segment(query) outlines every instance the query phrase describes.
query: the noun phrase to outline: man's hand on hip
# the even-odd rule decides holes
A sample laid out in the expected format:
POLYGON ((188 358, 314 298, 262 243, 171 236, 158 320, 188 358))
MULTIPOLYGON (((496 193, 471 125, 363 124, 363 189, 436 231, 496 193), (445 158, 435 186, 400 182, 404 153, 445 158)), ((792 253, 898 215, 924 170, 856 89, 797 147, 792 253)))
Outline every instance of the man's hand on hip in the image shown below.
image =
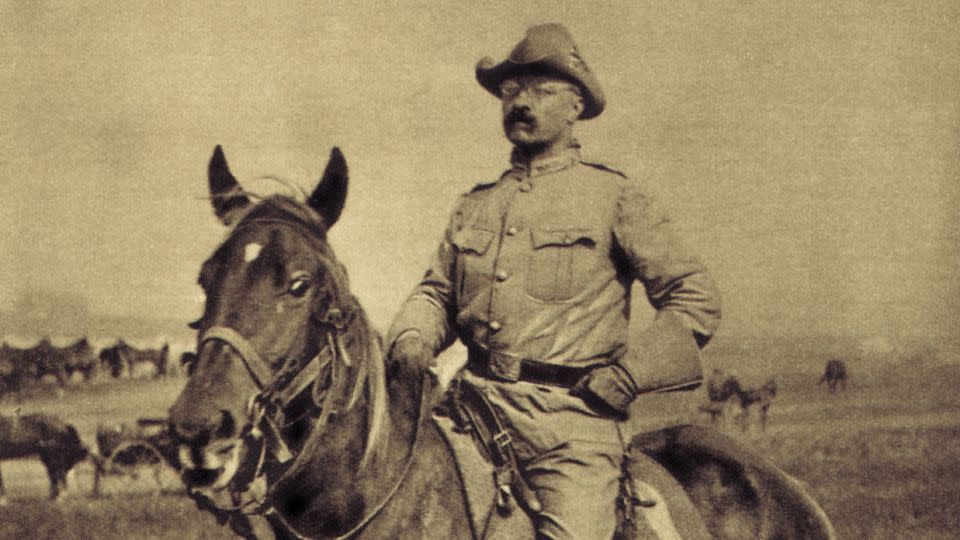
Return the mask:
POLYGON ((626 418, 629 406, 636 396, 632 380, 623 368, 615 364, 611 364, 593 370, 582 378, 578 382, 571 390, 572 394, 582 399, 595 412, 620 419, 626 418))

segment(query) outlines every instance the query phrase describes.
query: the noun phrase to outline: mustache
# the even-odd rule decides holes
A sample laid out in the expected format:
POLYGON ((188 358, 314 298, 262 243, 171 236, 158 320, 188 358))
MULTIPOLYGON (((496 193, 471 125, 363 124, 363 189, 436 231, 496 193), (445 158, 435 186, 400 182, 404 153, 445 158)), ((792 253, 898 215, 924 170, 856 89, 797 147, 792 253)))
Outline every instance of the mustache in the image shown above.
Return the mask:
POLYGON ((518 122, 522 122, 533 125, 536 125, 536 120, 526 109, 515 108, 510 110, 505 119, 506 125, 511 125, 518 122))

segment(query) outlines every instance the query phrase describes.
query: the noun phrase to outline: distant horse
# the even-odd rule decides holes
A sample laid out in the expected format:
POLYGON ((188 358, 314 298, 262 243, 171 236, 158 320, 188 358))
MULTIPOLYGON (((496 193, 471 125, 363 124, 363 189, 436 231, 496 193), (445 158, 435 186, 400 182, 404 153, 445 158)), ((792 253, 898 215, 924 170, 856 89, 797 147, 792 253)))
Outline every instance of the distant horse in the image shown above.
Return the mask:
MULTIPOLYGON (((243 536, 378 538, 477 538, 456 465, 436 425, 427 418, 437 397, 433 380, 412 367, 384 362, 378 337, 359 302, 350 291, 346 273, 327 241, 327 233, 341 214, 347 189, 346 162, 335 148, 322 179, 305 204, 288 197, 272 196, 254 204, 232 176, 219 146, 208 167, 211 199, 216 215, 233 229, 201 268, 199 282, 207 295, 205 314, 192 326, 199 331, 197 354, 188 381, 170 410, 170 429, 178 442, 184 480, 197 503, 243 536)), ((712 536, 720 538, 835 538, 832 527, 820 508, 796 481, 716 432, 691 426, 655 432, 635 441, 675 475, 712 536)), ((511 537, 532 537, 532 526, 525 519, 523 531, 511 537)), ((476 473, 488 481, 493 469, 476 473)))
MULTIPOLYGON (((67 473, 78 463, 88 457, 88 451, 81 441, 75 428, 52 415, 40 414, 27 414, 29 415, 0 416, 0 460, 5 459, 37 456, 46 468, 50 484, 50 499, 56 499, 67 486, 67 473)), ((0 501, 5 500, 6 491, 0 474, 0 501)))
POLYGON ((848 376, 845 363, 839 359, 831 359, 826 364, 824 373, 818 382, 818 386, 826 383, 832 393, 836 393, 838 385, 842 390, 846 390, 848 376))
POLYGON ((100 354, 100 362, 107 367, 112 377, 117 378, 121 377, 125 369, 131 377, 135 371, 136 366, 143 364, 153 365, 155 377, 161 377, 166 375, 169 355, 169 345, 165 342, 160 349, 137 349, 120 338, 115 345, 103 349, 100 354))
POLYGON ((767 422, 769 409, 775 399, 777 392, 777 384, 774 378, 770 378, 762 387, 750 389, 746 388, 740 390, 739 395, 741 410, 739 417, 742 431, 747 431, 750 414, 751 409, 755 409, 759 411, 759 418, 761 430, 765 430, 767 422))
POLYGON ((709 415, 711 424, 715 424, 732 416, 734 409, 739 405, 742 389, 739 380, 733 375, 727 373, 720 369, 714 368, 706 380, 708 403, 700 406, 700 410, 709 415))
POLYGON ((36 380, 36 368, 31 349, 22 349, 3 344, 0 348, 0 393, 14 393, 18 395, 26 383, 36 380))
POLYGON ((24 350, 24 360, 32 364, 36 381, 41 381, 45 376, 49 375, 53 377, 61 388, 65 387, 67 379, 67 374, 65 358, 60 349, 54 346, 48 338, 43 338, 38 344, 31 348, 24 350))
POLYGON ((98 364, 93 348, 85 337, 63 348, 55 348, 50 352, 52 363, 62 364, 68 379, 72 377, 75 373, 80 373, 84 381, 87 382, 91 380, 96 371, 98 364))

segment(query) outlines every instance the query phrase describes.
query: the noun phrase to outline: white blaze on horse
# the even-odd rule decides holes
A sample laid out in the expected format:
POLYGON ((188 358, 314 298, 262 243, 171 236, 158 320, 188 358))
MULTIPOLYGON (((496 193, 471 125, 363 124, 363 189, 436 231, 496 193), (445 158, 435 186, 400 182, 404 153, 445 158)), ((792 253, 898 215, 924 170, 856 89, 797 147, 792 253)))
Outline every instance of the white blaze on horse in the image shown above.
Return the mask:
MULTIPOLYGON (((347 192, 347 164, 339 150, 333 150, 323 177, 305 203, 283 195, 259 199, 244 191, 229 170, 221 148, 216 148, 209 167, 209 183, 215 215, 231 228, 226 238, 202 266, 199 281, 206 294, 205 314, 192 325, 199 331, 196 356, 188 359, 189 380, 169 412, 170 430, 178 445, 184 480, 196 502, 245 537, 316 538, 483 538, 487 514, 475 516, 478 506, 467 499, 464 490, 471 471, 459 468, 438 426, 429 415, 440 394, 432 378, 402 365, 385 364, 378 336, 349 287, 346 271, 327 241, 327 233, 341 215, 347 192)), ((690 425, 645 434, 634 441, 636 463, 656 461, 677 479, 672 482, 692 513, 674 519, 680 528, 719 538, 834 538, 828 518, 798 482, 718 433, 690 425)), ((509 538, 532 537, 533 530, 524 512, 517 510, 509 538)), ((473 481, 489 483, 493 468, 488 466, 473 481)))

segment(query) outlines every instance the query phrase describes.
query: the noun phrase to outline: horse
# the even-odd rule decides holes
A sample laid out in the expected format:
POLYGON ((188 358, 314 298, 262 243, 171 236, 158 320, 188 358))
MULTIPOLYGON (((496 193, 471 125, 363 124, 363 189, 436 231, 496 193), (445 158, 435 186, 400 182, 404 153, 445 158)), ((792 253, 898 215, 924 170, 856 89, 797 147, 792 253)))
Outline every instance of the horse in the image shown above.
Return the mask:
MULTIPOLYGON (((351 293, 347 274, 327 240, 327 233, 340 217, 347 191, 347 165, 340 150, 334 147, 320 182, 305 202, 279 194, 254 201, 231 174, 221 147, 216 146, 207 172, 214 215, 230 228, 226 238, 200 268, 199 282, 207 297, 202 317, 190 325, 198 331, 197 352, 187 382, 169 411, 170 432, 179 446, 178 457, 191 498, 239 535, 250 538, 273 534, 279 538, 480 538, 464 489, 464 479, 431 412, 442 393, 433 377, 416 368, 384 359, 379 338, 358 299, 351 293)), ((835 538, 829 519, 800 485, 775 468, 758 466, 759 459, 716 432, 691 425, 650 434, 633 440, 674 475, 699 513, 693 519, 717 538, 835 538)), ((515 512, 522 526, 511 538, 532 537, 533 529, 524 512, 515 512)))
POLYGON ((741 430, 747 431, 749 420, 751 410, 755 408, 759 411, 759 419, 761 430, 765 431, 768 417, 768 412, 777 394, 777 384, 774 378, 770 378, 764 385, 758 388, 744 388, 740 390, 739 395, 741 410, 739 417, 741 430))
MULTIPOLYGON (((20 415, 0 416, 0 460, 33 456, 37 456, 46 468, 50 484, 50 500, 56 500, 67 487, 67 476, 74 466, 88 457, 88 450, 81 441, 75 428, 55 416, 43 414, 34 414, 20 415)), ((0 501, 5 501, 6 493, 0 474, 0 501)))
POLYGON ((845 363, 839 359, 831 359, 826 364, 824 373, 818 382, 818 387, 823 384, 826 383, 831 393, 836 393, 838 386, 843 390, 846 390, 848 376, 845 363))
POLYGON ((137 365, 148 364, 154 366, 154 377, 162 377, 166 375, 169 355, 169 344, 165 343, 160 349, 138 349, 128 344, 122 339, 118 339, 116 344, 102 350, 99 357, 101 364, 107 367, 113 378, 119 378, 125 370, 132 377, 137 365))
POLYGON ((0 349, 0 391, 7 393, 15 393, 19 398, 19 393, 25 384, 36 379, 36 366, 30 349, 20 349, 4 343, 0 349))
POLYGON ((89 382, 95 374, 98 363, 93 348, 85 337, 63 348, 54 348, 51 353, 57 363, 62 363, 68 380, 76 373, 80 373, 84 382, 89 382))
POLYGON ((137 349, 121 341, 121 356, 125 359, 128 371, 132 376, 137 365, 148 364, 154 366, 154 377, 158 378, 166 376, 169 356, 169 344, 165 343, 158 349, 137 349))
MULTIPOLYGON (((738 379, 734 375, 729 374, 718 368, 714 368, 706 380, 708 403, 700 406, 700 410, 709 415, 711 424, 715 425, 723 419, 727 424, 735 408, 739 406, 743 389, 738 379)), ((742 414, 742 407, 740 413, 742 414)))
POLYGON ((59 387, 64 388, 68 379, 65 356, 62 350, 53 345, 48 338, 43 338, 38 344, 29 349, 24 349, 22 360, 31 364, 33 373, 36 381, 39 382, 47 375, 54 377, 59 387))

